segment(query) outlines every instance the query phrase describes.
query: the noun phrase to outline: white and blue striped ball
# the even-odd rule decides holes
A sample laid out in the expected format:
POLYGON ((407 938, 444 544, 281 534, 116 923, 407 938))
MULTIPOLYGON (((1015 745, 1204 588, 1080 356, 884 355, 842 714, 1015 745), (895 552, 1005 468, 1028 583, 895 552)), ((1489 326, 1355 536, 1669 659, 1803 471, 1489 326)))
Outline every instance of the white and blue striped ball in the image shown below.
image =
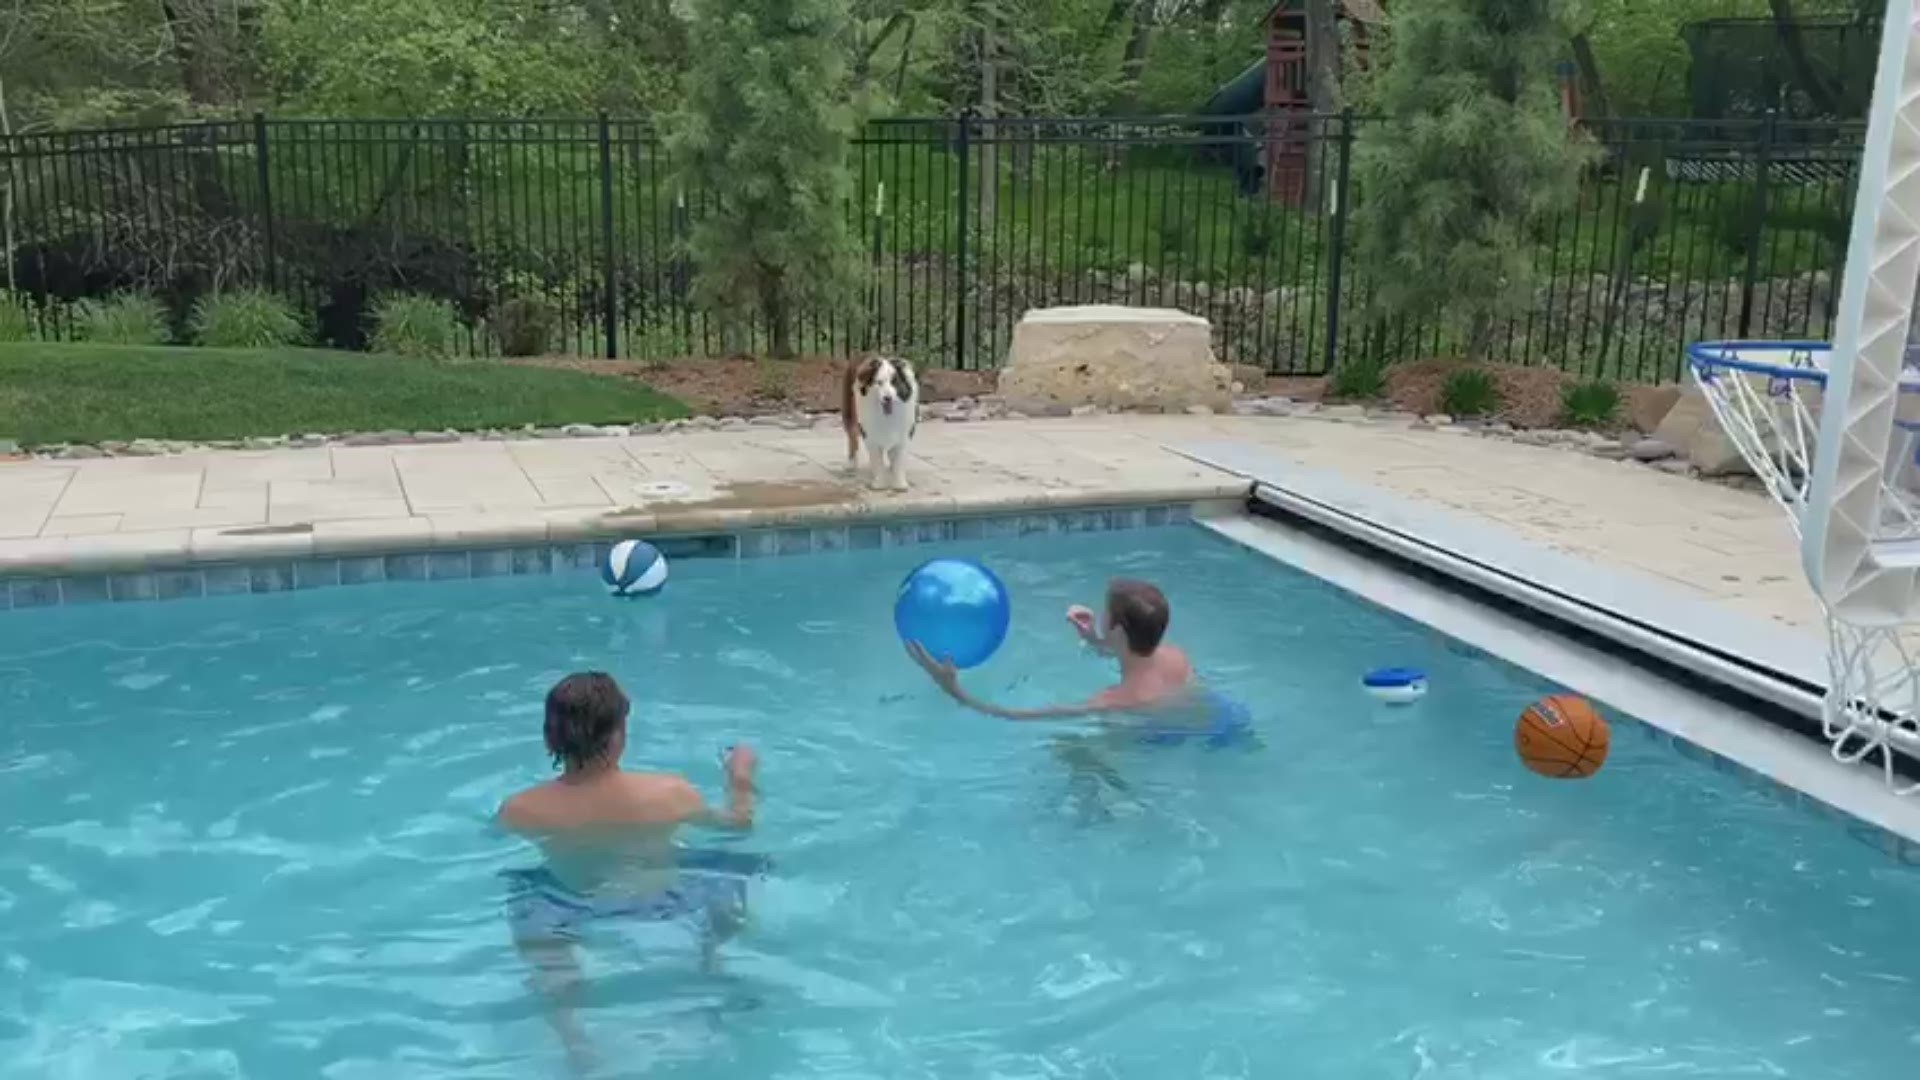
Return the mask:
POLYGON ((668 563, 656 547, 642 540, 625 540, 615 544, 604 558, 601 565, 601 576, 615 596, 641 596, 654 594, 664 587, 668 576, 668 563))

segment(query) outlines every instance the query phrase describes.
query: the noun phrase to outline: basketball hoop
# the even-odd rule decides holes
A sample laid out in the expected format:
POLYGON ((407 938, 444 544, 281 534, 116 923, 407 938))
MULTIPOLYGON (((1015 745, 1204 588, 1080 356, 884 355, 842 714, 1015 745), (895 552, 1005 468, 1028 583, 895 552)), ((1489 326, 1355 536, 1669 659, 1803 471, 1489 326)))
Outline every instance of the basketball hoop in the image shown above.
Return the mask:
POLYGON ((1706 342, 1687 346, 1689 371, 1722 429, 1776 502, 1785 512, 1797 538, 1810 484, 1812 453, 1818 437, 1817 398, 1825 385, 1828 344, 1813 342, 1706 342))
POLYGON ((1888 786, 1900 796, 1920 791, 1920 782, 1908 782, 1896 769, 1896 754, 1920 760, 1920 650, 1902 636, 1905 626, 1863 627, 1829 615, 1827 620, 1829 641, 1829 688, 1823 704, 1822 727, 1835 761, 1850 765, 1862 764, 1880 769, 1888 786))
MULTIPOLYGON (((1727 436, 1782 509, 1797 537, 1808 505, 1831 347, 1821 342, 1705 342, 1687 347, 1690 373, 1727 436)), ((1920 654, 1905 622, 1863 624, 1837 616, 1825 597, 1819 597, 1827 618, 1829 680, 1822 712, 1822 730, 1836 762, 1879 768, 1890 788, 1903 795, 1920 791, 1920 783, 1908 783, 1896 768, 1896 753, 1920 760, 1920 654)), ((1895 431, 1880 478, 1879 521, 1873 533, 1876 544, 1920 540, 1920 496, 1916 496, 1916 443, 1920 443, 1920 374, 1908 370, 1899 381, 1895 431)))
MULTIPOLYGON (((1810 490, 1813 458, 1819 435, 1819 411, 1826 386, 1831 345, 1821 342, 1779 342, 1730 341, 1697 343, 1687 347, 1690 373, 1727 436, 1787 516, 1797 538, 1810 490)), ((1920 445, 1920 374, 1908 369, 1899 382, 1901 405, 1882 475, 1877 542, 1920 540, 1920 465, 1916 465, 1916 450, 1920 445)))

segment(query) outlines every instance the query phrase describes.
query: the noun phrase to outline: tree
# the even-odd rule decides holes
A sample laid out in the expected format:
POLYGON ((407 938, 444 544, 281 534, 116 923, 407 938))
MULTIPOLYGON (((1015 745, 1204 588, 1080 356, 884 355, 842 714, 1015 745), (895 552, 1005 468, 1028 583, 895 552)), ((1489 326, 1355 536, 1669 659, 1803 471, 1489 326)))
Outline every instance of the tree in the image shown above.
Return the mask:
MULTIPOLYGON (((1338 113, 1342 106, 1340 87, 1343 51, 1338 30, 1339 0, 1304 0, 1306 32, 1307 84, 1309 108, 1312 113, 1327 116, 1338 113)), ((1323 127, 1316 137, 1309 137, 1309 159, 1306 171, 1306 203, 1317 210, 1325 209, 1325 200, 1321 182, 1326 176, 1324 156, 1332 129, 1323 127)))
POLYGON ((1419 322, 1433 317, 1457 323, 1470 355, 1483 355, 1496 319, 1526 299, 1531 287, 1532 243, 1545 219, 1571 205, 1588 153, 1560 111, 1555 73, 1567 36, 1546 0, 1426 0, 1397 7, 1389 62, 1373 84, 1374 103, 1387 117, 1382 125, 1362 132, 1355 150, 1357 254, 1377 287, 1376 301, 1385 313, 1419 322))
POLYGON ((792 357, 794 323, 797 312, 843 310, 856 291, 854 249, 846 212, 852 189, 847 164, 855 117, 845 102, 847 14, 842 0, 696 0, 690 24, 691 66, 684 79, 684 104, 671 126, 670 145, 684 191, 706 193, 689 238, 696 300, 737 333, 742 328, 733 313, 754 311, 770 336, 773 356, 792 357))

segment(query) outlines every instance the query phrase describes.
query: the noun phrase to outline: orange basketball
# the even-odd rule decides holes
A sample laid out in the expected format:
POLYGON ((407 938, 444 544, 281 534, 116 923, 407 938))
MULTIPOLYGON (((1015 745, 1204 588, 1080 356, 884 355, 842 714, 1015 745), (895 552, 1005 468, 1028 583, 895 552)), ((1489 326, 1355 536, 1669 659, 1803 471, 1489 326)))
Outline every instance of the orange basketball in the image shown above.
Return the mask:
POLYGON ((1610 745, 1610 731, 1606 722, 1586 699, 1569 694, 1559 694, 1544 698, 1531 705, 1520 715, 1515 731, 1515 748, 1523 763, 1536 774, 1556 779, 1585 778, 1598 771, 1607 758, 1610 745))

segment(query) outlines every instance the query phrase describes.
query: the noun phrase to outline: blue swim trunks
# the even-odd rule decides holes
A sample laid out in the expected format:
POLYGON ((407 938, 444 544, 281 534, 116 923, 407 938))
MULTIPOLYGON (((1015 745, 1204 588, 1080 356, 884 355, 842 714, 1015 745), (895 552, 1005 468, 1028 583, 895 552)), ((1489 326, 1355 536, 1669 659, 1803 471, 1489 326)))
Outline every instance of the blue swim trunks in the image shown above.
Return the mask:
POLYGON ((515 938, 577 940, 585 925, 607 919, 632 919, 650 922, 684 922, 705 937, 745 916, 748 878, 737 873, 689 869, 683 864, 671 887, 649 895, 581 894, 563 883, 546 867, 502 871, 508 883, 507 919, 515 938))
POLYGON ((1208 690, 1203 693, 1200 704, 1206 723, 1189 728, 1145 729, 1140 736, 1140 742, 1152 745, 1176 745, 1199 742, 1210 748, 1219 748, 1229 746, 1251 734, 1252 724, 1249 710, 1241 703, 1216 691, 1208 690))

